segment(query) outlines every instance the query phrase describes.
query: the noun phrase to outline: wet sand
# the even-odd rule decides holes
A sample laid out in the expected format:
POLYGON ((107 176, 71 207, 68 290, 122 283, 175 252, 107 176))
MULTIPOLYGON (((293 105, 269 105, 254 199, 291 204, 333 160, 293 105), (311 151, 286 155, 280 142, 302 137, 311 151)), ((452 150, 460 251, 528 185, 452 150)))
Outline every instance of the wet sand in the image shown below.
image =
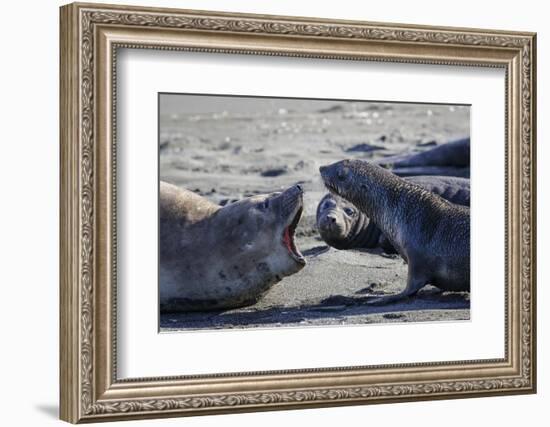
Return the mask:
POLYGON ((407 266, 400 257, 383 254, 381 250, 338 250, 328 247, 320 238, 315 226, 315 214, 318 201, 326 193, 318 172, 319 166, 346 158, 373 160, 397 154, 418 152, 449 141, 469 136, 469 108, 459 106, 345 102, 338 101, 258 100, 219 97, 215 103, 204 97, 163 95, 161 99, 160 152, 160 176, 162 180, 190 189, 221 205, 252 195, 277 191, 299 182, 304 188, 304 212, 296 233, 296 242, 308 262, 300 272, 279 282, 254 306, 220 312, 169 314, 161 314, 161 330, 246 327, 296 326, 393 322, 452 321, 469 319, 469 293, 442 293, 434 287, 426 287, 414 298, 386 306, 376 307, 363 304, 368 297, 399 292, 405 285, 407 266))

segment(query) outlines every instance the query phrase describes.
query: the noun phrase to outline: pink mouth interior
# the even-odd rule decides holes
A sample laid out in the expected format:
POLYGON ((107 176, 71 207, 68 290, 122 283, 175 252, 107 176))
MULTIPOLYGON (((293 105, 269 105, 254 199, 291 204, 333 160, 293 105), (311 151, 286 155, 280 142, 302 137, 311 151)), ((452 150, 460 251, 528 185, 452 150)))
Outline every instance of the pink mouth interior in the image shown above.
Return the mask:
POLYGON ((297 225, 301 216, 302 208, 297 213, 291 224, 284 229, 283 236, 283 243, 290 253, 294 256, 300 259, 303 259, 303 256, 297 248, 295 244, 294 237, 294 233, 297 225))
POLYGON ((290 235, 290 232, 289 227, 286 227, 284 231, 283 238, 283 242, 287 248, 290 252, 294 252, 294 244, 293 239, 290 235))

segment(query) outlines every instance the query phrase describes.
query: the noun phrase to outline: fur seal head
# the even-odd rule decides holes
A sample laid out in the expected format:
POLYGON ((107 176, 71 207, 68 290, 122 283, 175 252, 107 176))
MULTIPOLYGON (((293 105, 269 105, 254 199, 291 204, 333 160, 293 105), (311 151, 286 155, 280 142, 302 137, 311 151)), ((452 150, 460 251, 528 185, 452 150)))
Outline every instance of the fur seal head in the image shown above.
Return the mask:
POLYGON ((343 160, 327 166, 321 166, 320 169, 321 176, 327 188, 343 198, 349 200, 353 200, 352 194, 353 196, 359 189, 359 183, 354 178, 352 171, 354 164, 352 160, 343 160))

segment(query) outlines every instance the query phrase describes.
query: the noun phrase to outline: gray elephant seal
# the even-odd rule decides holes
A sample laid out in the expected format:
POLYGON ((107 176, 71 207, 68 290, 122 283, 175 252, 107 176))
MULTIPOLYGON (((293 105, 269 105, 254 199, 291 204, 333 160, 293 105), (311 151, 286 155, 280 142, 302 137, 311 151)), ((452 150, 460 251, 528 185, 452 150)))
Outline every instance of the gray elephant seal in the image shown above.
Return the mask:
POLYGON ((389 168, 397 175, 402 176, 433 175, 439 175, 456 176, 468 178, 470 175, 470 138, 465 138, 443 144, 435 147, 429 150, 414 154, 399 155, 384 158, 376 162, 376 164, 389 168))
POLYGON ((284 277, 298 272, 305 264, 305 260, 294 243, 294 233, 303 209, 302 190, 297 184, 283 192, 250 197, 223 207, 217 206, 200 196, 167 183, 160 182, 160 308, 162 312, 215 310, 246 306, 254 303, 276 283, 284 277))
POLYGON ((470 291, 470 213, 468 207, 453 204, 417 185, 411 183, 376 165, 357 160, 344 160, 319 169, 325 184, 329 190, 351 202, 376 224, 408 264, 408 277, 405 289, 398 294, 375 299, 370 303, 377 304, 389 303, 415 294, 428 283, 448 291, 470 291))
MULTIPOLYGON (((381 247, 388 253, 396 253, 395 249, 375 224, 360 210, 352 203, 332 193, 328 193, 319 202, 316 215, 317 225, 320 235, 327 244, 338 249, 369 248, 381 247)), ((470 206, 470 179, 442 176, 415 176, 403 178, 407 181, 420 186, 431 192, 436 194, 453 203, 466 206, 470 206)))

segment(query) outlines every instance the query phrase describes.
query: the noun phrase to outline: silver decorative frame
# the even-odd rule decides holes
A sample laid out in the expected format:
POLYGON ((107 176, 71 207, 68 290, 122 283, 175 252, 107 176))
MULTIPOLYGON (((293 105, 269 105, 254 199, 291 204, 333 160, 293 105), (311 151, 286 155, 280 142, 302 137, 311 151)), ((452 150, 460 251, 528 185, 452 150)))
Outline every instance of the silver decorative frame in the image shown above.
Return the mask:
POLYGON ((61 419, 74 423, 94 421, 358 404, 510 394, 531 393, 536 391, 535 288, 536 271, 535 70, 536 36, 531 33, 431 27, 273 16, 250 15, 91 4, 73 4, 61 7, 61 32, 60 133, 61 137, 60 338, 61 419), (115 153, 116 51, 118 47, 182 50, 260 55, 274 55, 336 59, 501 67, 506 70, 506 209, 506 338, 504 359, 435 363, 243 373, 166 378, 149 378, 121 381, 116 378, 116 264, 115 153))

